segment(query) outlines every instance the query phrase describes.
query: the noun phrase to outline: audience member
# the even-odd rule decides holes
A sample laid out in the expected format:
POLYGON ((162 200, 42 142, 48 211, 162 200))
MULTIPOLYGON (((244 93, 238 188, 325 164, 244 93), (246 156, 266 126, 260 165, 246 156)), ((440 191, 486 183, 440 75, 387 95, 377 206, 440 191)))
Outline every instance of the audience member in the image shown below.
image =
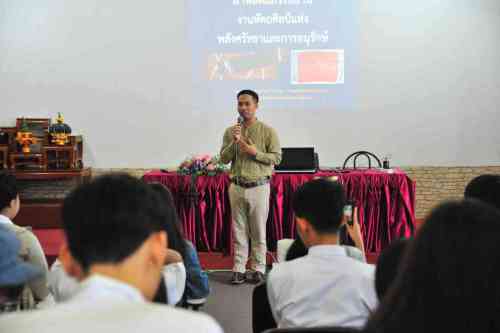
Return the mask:
POLYGON ((500 307, 500 285, 498 277, 500 276, 500 212, 494 208, 479 201, 466 200, 442 204, 431 213, 414 241, 410 242, 402 267, 401 273, 397 276, 393 287, 389 289, 379 308, 369 321, 366 328, 367 332, 399 333, 444 332, 500 332, 500 320, 498 314, 500 307))
POLYGON ((163 204, 151 187, 139 180, 126 175, 116 174, 99 177, 90 182, 79 187, 67 196, 63 205, 63 225, 67 241, 67 247, 63 247, 61 261, 66 271, 81 281, 79 290, 69 301, 47 310, 42 310, 26 314, 12 314, 0 319, 0 328, 11 333, 36 331, 43 333, 74 332, 108 332, 116 330, 122 332, 211 332, 218 333, 222 331, 218 324, 208 316, 157 304, 150 303, 157 291, 166 257, 167 235, 163 227, 167 218, 163 204))
POLYGON ((378 259, 375 274, 375 287, 379 300, 381 300, 393 284, 397 275, 401 269, 401 264, 404 252, 406 250, 409 240, 405 239, 400 239, 395 241, 394 241, 386 248, 382 251, 378 259))
POLYGON ((374 267, 348 257, 344 248, 338 245, 338 232, 343 220, 343 210, 345 203, 345 196, 341 185, 325 179, 318 179, 307 183, 298 189, 293 198, 293 207, 296 217, 297 230, 305 245, 309 250, 307 256, 287 262, 278 264, 272 269, 267 282, 269 302, 278 327, 311 327, 328 326, 361 327, 377 304, 377 299, 374 288, 374 267))
POLYGON ((488 204, 492 205, 498 209, 500 209, 500 175, 485 174, 477 177, 472 180, 466 187, 464 195, 465 195, 465 198, 472 198, 480 200, 488 204))
POLYGON ((186 286, 185 293, 183 297, 184 302, 206 298, 209 294, 210 290, 208 277, 201 267, 196 249, 192 243, 184 239, 179 219, 175 209, 175 205, 173 197, 170 191, 165 186, 160 183, 151 183, 152 188, 160 195, 165 207, 169 207, 170 217, 165 224, 165 229, 169 236, 169 246, 179 252, 183 259, 186 270, 186 286))
POLYGON ((27 283, 39 277, 42 273, 38 268, 30 264, 23 262, 19 257, 19 253, 21 246, 20 242, 14 233, 3 226, 0 226, 0 313, 12 312, 22 310, 30 306, 23 303, 22 293, 25 288, 27 283))
POLYGON ((21 205, 15 176, 5 172, 0 172, 0 224, 15 233, 21 244, 19 255, 24 261, 33 265, 42 272, 37 279, 30 281, 27 288, 23 291, 24 306, 28 308, 42 307, 51 306, 54 302, 49 291, 47 282, 48 266, 44 252, 37 238, 29 229, 15 225, 12 221, 18 213, 21 205))
MULTIPOLYGON (((352 225, 347 224, 344 216, 343 222, 340 228, 339 237, 339 245, 343 246, 344 249, 349 257, 362 262, 366 262, 366 257, 364 251, 364 245, 357 213, 357 207, 354 211, 353 221, 352 225), (347 245, 343 242, 347 238, 353 240, 352 243, 356 246, 347 245), (344 233, 344 236, 340 235, 344 233)), ((291 245, 286 254, 285 260, 288 261, 296 259, 307 255, 308 251, 307 247, 304 244, 300 237, 297 237, 291 245)))
MULTIPOLYGON (((174 305, 178 303, 181 299, 185 288, 186 272, 180 256, 176 251, 167 248, 167 257, 166 262, 170 263, 165 265, 162 272, 163 278, 161 279, 158 291, 153 301, 157 303, 174 305)), ((79 284, 78 280, 71 276, 65 271, 64 266, 61 261, 63 253, 54 262, 51 267, 48 275, 49 289, 56 302, 63 302, 68 300, 79 290, 79 284)))
POLYGON ((181 255, 176 251, 169 248, 167 251, 167 258, 165 262, 166 263, 162 271, 162 277, 159 288, 152 302, 173 305, 178 304, 181 300, 185 291, 186 281, 186 270, 181 255))
POLYGON ((49 289, 55 300, 58 303, 67 301, 78 291, 79 287, 79 283, 77 279, 71 276, 66 272, 62 263, 58 257, 53 263, 51 267, 48 275, 48 279, 49 289))
MULTIPOLYGON (((254 333, 259 333, 272 328, 276 328, 277 325, 272 313, 267 293, 267 285, 264 283, 254 288, 252 300, 252 320, 254 333)), ((339 235, 339 242, 346 252, 347 256, 352 258, 361 262, 366 262, 366 258, 363 251, 364 249, 362 237, 357 215, 357 208, 355 212, 352 225, 348 225, 344 216, 344 221, 342 227, 346 235, 353 235, 353 237, 360 248, 343 244, 342 240, 342 236, 339 235)), ((293 241, 286 252, 285 261, 289 261, 306 256, 308 254, 308 250, 299 236, 298 238, 293 241)))

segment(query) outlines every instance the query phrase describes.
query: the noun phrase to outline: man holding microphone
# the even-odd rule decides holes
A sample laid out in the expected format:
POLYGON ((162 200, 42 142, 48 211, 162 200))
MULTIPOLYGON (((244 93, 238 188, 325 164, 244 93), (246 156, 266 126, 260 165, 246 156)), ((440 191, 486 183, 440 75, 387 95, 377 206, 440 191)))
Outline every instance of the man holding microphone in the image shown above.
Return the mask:
POLYGON ((226 129, 220 155, 222 163, 231 163, 229 196, 230 200, 233 223, 234 247, 235 256, 231 284, 241 284, 245 282, 258 283, 263 281, 265 272, 267 248, 266 241, 266 224, 269 210, 270 182, 274 167, 281 162, 281 148, 276 131, 256 118, 259 98, 256 92, 249 90, 243 90, 237 94, 239 119, 237 124, 226 129), (246 267, 249 249, 249 238, 251 247, 250 255, 251 271, 246 274, 246 267))

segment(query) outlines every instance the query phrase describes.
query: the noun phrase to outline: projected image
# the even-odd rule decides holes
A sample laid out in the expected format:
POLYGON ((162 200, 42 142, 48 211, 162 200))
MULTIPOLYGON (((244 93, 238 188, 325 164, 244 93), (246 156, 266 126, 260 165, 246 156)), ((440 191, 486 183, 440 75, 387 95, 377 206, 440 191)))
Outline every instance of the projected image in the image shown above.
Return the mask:
POLYGON ((344 50, 293 50, 291 53, 291 83, 295 85, 304 84, 314 84, 327 85, 344 84, 344 50))
POLYGON ((278 77, 278 68, 283 61, 283 57, 281 56, 282 50, 278 49, 254 51, 250 52, 228 53, 215 53, 210 55, 208 61, 208 80, 276 80, 278 77))
POLYGON ((222 110, 234 105, 234 93, 245 88, 257 90, 266 108, 285 110, 353 110, 358 89, 359 55, 359 0, 304 0, 282 1, 226 0, 209 1, 203 0, 187 0, 187 23, 192 53, 193 92, 200 104, 194 108, 201 110, 209 109, 222 110))

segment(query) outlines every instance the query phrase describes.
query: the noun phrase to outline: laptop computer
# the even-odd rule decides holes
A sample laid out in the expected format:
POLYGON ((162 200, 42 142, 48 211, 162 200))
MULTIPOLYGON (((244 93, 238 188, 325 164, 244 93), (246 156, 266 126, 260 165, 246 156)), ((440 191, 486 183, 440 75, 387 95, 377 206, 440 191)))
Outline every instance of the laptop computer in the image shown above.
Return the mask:
POLYGON ((315 173, 318 168, 318 159, 313 147, 288 147, 286 148, 282 148, 282 160, 280 164, 275 167, 275 173, 315 173))

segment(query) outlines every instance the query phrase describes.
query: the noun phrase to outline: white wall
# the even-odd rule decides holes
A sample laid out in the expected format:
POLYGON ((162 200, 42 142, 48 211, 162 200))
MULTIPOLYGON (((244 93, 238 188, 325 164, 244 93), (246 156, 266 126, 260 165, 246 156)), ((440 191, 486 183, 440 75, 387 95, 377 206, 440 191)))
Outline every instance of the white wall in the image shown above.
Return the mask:
MULTIPOLYGON (((96 167, 154 167, 173 166, 189 153, 217 152, 224 128, 234 121, 236 110, 192 110, 190 54, 186 39, 184 0, 123 1, 117 0, 0 0, 0 126, 10 126, 18 116, 37 117, 54 116, 61 111, 75 131, 84 135, 86 140, 86 164, 96 167)), ((345 157, 354 150, 366 149, 382 155, 391 154, 395 165, 500 165, 500 2, 496 0, 361 0, 361 90, 355 112, 330 111, 321 113, 273 111, 261 106, 261 118, 275 127, 280 134, 283 146, 316 145, 323 165, 340 165, 345 157)))

